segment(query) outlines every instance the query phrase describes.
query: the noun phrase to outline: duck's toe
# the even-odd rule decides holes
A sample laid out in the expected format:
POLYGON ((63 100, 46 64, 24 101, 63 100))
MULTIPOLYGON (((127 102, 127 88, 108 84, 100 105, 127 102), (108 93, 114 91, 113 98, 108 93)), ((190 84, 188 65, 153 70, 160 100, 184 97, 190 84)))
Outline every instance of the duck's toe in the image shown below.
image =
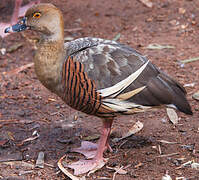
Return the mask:
POLYGON ((97 149, 98 145, 95 143, 94 143, 87 141, 82 141, 81 143, 81 147, 72 149, 71 152, 76 152, 82 154, 88 159, 89 159, 93 158, 96 154, 97 153, 97 149))

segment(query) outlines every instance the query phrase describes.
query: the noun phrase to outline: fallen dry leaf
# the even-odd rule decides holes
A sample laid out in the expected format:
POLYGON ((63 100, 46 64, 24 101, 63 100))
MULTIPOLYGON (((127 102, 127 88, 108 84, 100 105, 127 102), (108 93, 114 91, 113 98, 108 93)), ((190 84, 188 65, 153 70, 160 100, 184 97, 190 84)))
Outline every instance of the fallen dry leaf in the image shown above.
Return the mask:
POLYGON ((154 7, 153 6, 153 3, 149 0, 138 0, 141 2, 146 6, 150 8, 154 7))
POLYGON ((180 166, 175 169, 180 169, 187 166, 191 165, 193 163, 192 159, 191 161, 186 162, 180 166))
POLYGON ((48 101, 55 102, 56 102, 56 99, 50 98, 48 98, 48 101))
POLYGON ((187 10, 183 8, 179 8, 178 11, 180 14, 184 14, 186 11, 187 10))
POLYGON ((167 109, 166 108, 167 114, 170 120, 174 125, 177 124, 179 119, 177 114, 174 109, 168 108, 167 109))
POLYGON ((128 132, 121 136, 123 137, 119 138, 114 138, 113 141, 115 142, 119 142, 119 141, 128 137, 140 131, 143 127, 144 126, 142 122, 138 121, 132 126, 134 127, 130 128, 128 132))
POLYGON ((121 175, 127 174, 127 171, 123 169, 125 168, 123 166, 119 167, 118 166, 114 167, 112 167, 106 166, 107 169, 110 169, 115 171, 119 174, 123 174, 121 175))
POLYGON ((14 136, 12 132, 8 131, 7 133, 10 140, 14 141, 15 140, 14 136))
POLYGON ((172 26, 176 26, 179 25, 179 21, 178 21, 174 19, 169 22, 172 26))
POLYGON ((87 176, 91 176, 89 175, 92 174, 96 172, 96 171, 100 169, 108 162, 108 158, 105 159, 97 166, 92 170, 89 172, 88 172, 87 176))
POLYGON ((71 179, 74 180, 85 180, 85 177, 80 178, 73 175, 64 168, 62 164, 63 159, 67 157, 66 156, 65 154, 64 156, 60 158, 57 164, 60 170, 67 176, 71 179))
POLYGON ((186 29, 188 26, 188 24, 182 24, 181 27, 182 29, 186 29))

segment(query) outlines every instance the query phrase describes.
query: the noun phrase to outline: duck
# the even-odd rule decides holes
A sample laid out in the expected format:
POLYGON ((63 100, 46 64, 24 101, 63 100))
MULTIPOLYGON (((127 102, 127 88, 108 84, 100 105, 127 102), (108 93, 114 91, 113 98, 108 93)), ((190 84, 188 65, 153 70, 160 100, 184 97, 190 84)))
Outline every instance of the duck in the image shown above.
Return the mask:
POLYGON ((108 161, 103 156, 104 151, 108 150, 112 151, 109 141, 111 127, 114 119, 119 116, 126 115, 132 115, 136 113, 149 111, 155 109, 169 106, 189 115, 192 115, 191 107, 186 97, 186 90, 181 84, 159 69, 144 56, 134 49, 124 44, 114 41, 105 39, 90 37, 85 37, 64 43, 64 26, 63 15, 60 9, 52 4, 44 3, 40 3, 29 8, 26 12, 24 17, 16 24, 5 29, 5 33, 20 32, 28 29, 39 32, 40 37, 34 57, 34 65, 36 74, 41 83, 49 90, 57 95, 68 105, 73 108, 86 114, 95 116, 102 120, 101 135, 97 144, 86 142, 82 142, 81 147, 74 149, 74 152, 82 153, 86 158, 68 165, 68 167, 74 169, 74 174, 77 175, 86 173, 104 165, 108 161), (90 154, 91 148, 93 152, 90 154))
POLYGON ((5 33, 4 30, 6 27, 17 23, 18 22, 18 18, 25 15, 25 13, 27 10, 27 9, 36 4, 39 4, 40 2, 40 0, 36 0, 32 1, 25 5, 21 7, 22 1, 24 0, 15 0, 15 5, 11 20, 9 21, 11 22, 4 23, 0 23, 0 36, 3 38, 5 38, 8 34, 5 33))

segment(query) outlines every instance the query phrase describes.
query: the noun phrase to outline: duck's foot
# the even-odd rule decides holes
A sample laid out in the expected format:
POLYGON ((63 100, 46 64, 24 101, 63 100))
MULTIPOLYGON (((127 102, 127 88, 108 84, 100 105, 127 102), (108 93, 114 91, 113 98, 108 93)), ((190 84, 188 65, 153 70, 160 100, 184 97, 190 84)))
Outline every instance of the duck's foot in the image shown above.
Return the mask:
POLYGON ((108 160, 103 158, 103 152, 108 148, 111 152, 112 150, 109 144, 108 143, 108 138, 110 134, 110 131, 112 123, 112 119, 110 120, 104 120, 100 138, 98 144, 95 144, 87 141, 83 141, 80 148, 75 148, 77 149, 71 150, 80 153, 86 156, 88 159, 89 160, 80 160, 67 166, 68 167, 74 169, 74 174, 77 175, 83 174, 89 172, 89 174, 92 173, 101 168, 105 165, 108 160), (91 159, 88 158, 93 158, 91 159), (93 157, 94 155, 94 159, 93 157))
POLYGON ((87 141, 82 141, 81 143, 81 147, 72 149, 71 152, 77 152, 84 155, 87 159, 89 159, 93 158, 96 154, 97 153, 97 149, 98 145, 95 143, 94 143, 87 141))
MULTIPOLYGON (((74 148, 70 151, 72 152, 76 152, 82 154, 88 159, 94 158, 97 152, 98 144, 87 141, 82 141, 81 143, 81 147, 77 148, 74 148)), ((104 150, 108 149, 110 152, 114 152, 113 151, 110 145, 107 143, 104 150)))
POLYGON ((103 158, 102 159, 98 159, 84 160, 80 160, 67 166, 69 168, 74 169, 74 175, 79 175, 84 174, 89 172, 90 173, 88 174, 93 173, 99 169, 100 169, 106 164, 107 160, 103 158))

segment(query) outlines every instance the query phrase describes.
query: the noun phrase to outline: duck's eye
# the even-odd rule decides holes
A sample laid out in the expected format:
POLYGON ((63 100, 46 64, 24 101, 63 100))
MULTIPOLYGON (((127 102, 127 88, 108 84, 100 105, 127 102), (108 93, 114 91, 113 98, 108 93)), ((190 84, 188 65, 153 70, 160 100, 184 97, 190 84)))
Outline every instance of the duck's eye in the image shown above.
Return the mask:
POLYGON ((40 18, 41 17, 41 13, 37 12, 33 14, 33 17, 36 18, 40 18))

